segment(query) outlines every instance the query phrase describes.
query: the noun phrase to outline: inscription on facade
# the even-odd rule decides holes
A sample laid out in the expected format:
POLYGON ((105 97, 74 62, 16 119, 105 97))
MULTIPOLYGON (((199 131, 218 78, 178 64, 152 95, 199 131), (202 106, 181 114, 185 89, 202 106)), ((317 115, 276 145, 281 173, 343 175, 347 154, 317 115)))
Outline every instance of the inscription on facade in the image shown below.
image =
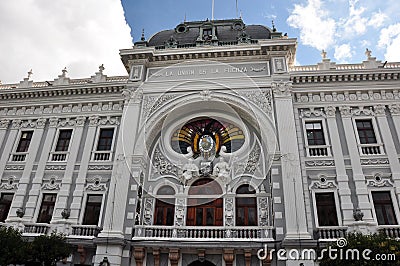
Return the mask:
POLYGON ((253 77, 264 76, 270 76, 269 62, 264 62, 262 63, 248 63, 224 64, 219 63, 202 65, 182 65, 165 68, 149 68, 147 75, 147 82, 182 80, 203 79, 228 78, 239 78, 245 76, 253 77))

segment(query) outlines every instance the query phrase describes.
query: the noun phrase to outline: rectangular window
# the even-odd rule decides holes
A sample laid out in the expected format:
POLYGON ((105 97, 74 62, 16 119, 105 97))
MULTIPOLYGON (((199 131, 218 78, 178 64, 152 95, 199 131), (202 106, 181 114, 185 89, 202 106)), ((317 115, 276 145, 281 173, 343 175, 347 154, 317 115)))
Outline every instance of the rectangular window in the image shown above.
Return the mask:
POLYGON ((28 152, 29 146, 32 138, 33 132, 34 131, 22 131, 21 134, 17 148, 16 152, 28 152))
POLYGON ((53 213, 56 200, 57 194, 44 194, 43 197, 41 207, 39 212, 39 216, 37 222, 40 223, 50 223, 53 213))
POLYGON ((68 151, 72 133, 72 129, 65 129, 59 131, 58 139, 55 150, 57 152, 68 151))
POLYGON ((203 39, 205 40, 209 40, 212 36, 212 29, 210 28, 208 29, 203 29, 203 39))
POLYGON ((87 197, 87 201, 85 209, 85 212, 83 220, 83 225, 98 225, 100 214, 102 202, 102 195, 88 195, 87 197))
POLYGON ((306 122, 305 125, 306 130, 307 140, 308 145, 326 145, 322 124, 322 122, 320 121, 315 121, 311 122, 306 122))
POLYGON ((374 191, 376 192, 372 192, 372 196, 375 209, 376 217, 377 217, 378 225, 393 225, 397 224, 394 209, 392 202, 391 196, 389 191, 374 191))
POLYGON ((14 194, 10 193, 2 193, 0 199, 0 222, 4 222, 6 220, 10 209, 14 194))
POLYGON ((358 133, 360 144, 376 144, 377 142, 376 135, 375 135, 372 123, 372 120, 368 119, 366 120, 356 120, 356 125, 358 133))
POLYGON ((315 197, 317 209, 318 222, 319 226, 338 226, 338 222, 336 206, 335 202, 334 193, 332 192, 329 192, 325 193, 315 193, 315 197))
POLYGON ((156 204, 154 222, 155 225, 161 225, 172 226, 174 222, 175 205, 173 204, 174 200, 173 198, 171 199, 156 199, 156 204))
POLYGON ((99 130, 101 131, 100 132, 97 147, 97 151, 110 151, 112 147, 113 136, 114 132, 114 128, 103 128, 99 130))

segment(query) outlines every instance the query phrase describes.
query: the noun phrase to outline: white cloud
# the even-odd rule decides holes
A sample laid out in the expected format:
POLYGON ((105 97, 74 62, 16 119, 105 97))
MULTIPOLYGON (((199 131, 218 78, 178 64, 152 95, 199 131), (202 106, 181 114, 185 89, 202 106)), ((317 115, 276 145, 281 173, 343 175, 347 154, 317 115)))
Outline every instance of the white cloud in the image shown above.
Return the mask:
POLYGON ((100 64, 104 64, 106 75, 126 75, 125 70, 119 56, 119 49, 132 47, 130 28, 126 23, 122 6, 120 0, 89 0, 81 1, 59 0, 14 0, 12 1, 0 1, 0 35, 3 39, 0 43, 0 79, 3 83, 18 82, 27 76, 27 71, 32 68, 34 73, 33 79, 37 81, 42 80, 51 80, 57 77, 63 68, 67 67, 70 78, 88 77, 94 74, 100 64))
POLYGON ((347 63, 346 59, 351 59, 352 55, 352 52, 350 44, 343 44, 335 47, 334 57, 338 60, 339 63, 347 63))
POLYGON ((400 46, 400 23, 399 23, 388 26, 387 28, 383 28, 380 33, 380 36, 378 44, 379 47, 382 48, 386 49, 385 56, 385 60, 391 61, 392 62, 396 61, 400 61, 400 54, 398 50, 400 46))
POLYGON ((335 21, 329 17, 327 13, 323 8, 320 0, 308 0, 307 5, 302 5, 296 4, 293 10, 287 20, 288 24, 292 27, 296 28, 300 30, 300 39, 303 44, 311 46, 319 50, 326 49, 334 43, 335 25, 335 21))
POLYGON ((371 18, 368 22, 368 26, 371 26, 375 28, 380 28, 388 18, 389 17, 385 14, 379 11, 380 12, 374 13, 372 14, 371 18))

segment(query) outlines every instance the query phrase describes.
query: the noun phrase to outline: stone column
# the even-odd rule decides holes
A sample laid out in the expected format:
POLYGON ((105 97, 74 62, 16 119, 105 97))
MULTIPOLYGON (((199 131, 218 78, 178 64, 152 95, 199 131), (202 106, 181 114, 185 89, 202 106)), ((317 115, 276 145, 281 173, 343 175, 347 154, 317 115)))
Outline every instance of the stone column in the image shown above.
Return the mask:
POLYGON ((82 139, 83 133, 86 117, 78 117, 74 120, 70 120, 59 122, 71 126, 75 126, 71 141, 69 153, 64 176, 62 180, 61 187, 57 197, 56 203, 54 208, 54 212, 52 218, 52 223, 56 223, 62 221, 63 219, 61 214, 63 210, 68 208, 68 199, 70 195, 71 186, 73 181, 73 175, 77 159, 78 153, 82 139))
POLYGON ((348 225, 354 221, 353 214, 354 208, 353 204, 351 200, 351 192, 349 186, 349 179, 346 170, 342 148, 337 124, 336 119, 336 107, 332 106, 327 106, 329 107, 325 107, 326 119, 329 132, 331 139, 331 143, 333 156, 335 164, 336 172, 336 177, 338 185, 338 192, 340 200, 340 204, 343 215, 343 225, 348 225))
POLYGON ((312 239, 307 229, 306 214, 303 190, 303 186, 301 172, 301 168, 299 156, 298 143, 296 132, 291 89, 292 86, 290 82, 273 82, 272 86, 274 93, 275 106, 276 110, 277 128, 280 150, 282 156, 281 160, 282 168, 282 178, 284 197, 284 201, 286 221, 286 233, 285 240, 312 239))
POLYGON ((24 169, 16 192, 11 206, 9 214, 10 219, 17 219, 16 210, 23 207, 25 197, 26 199, 28 187, 30 183, 31 175, 34 163, 37 155, 40 149, 39 148, 41 140, 43 136, 46 119, 41 118, 33 122, 30 121, 22 123, 22 127, 35 127, 29 147, 28 152, 26 156, 24 169))
POLYGON ((40 194, 42 182, 44 175, 45 171, 45 167, 48 161, 55 135, 56 135, 58 122, 58 118, 49 118, 49 128, 45 137, 45 141, 42 149, 41 154, 35 176, 32 182, 32 187, 29 192, 29 197, 28 201, 26 205, 25 218, 32 220, 34 217, 35 209, 41 204, 37 202, 40 194))
POLYGON ((341 113, 345 134, 347 144, 349 152, 351 163, 353 175, 353 179, 355 184, 356 190, 356 194, 358 201, 358 207, 362 211, 364 215, 363 220, 366 222, 374 222, 372 214, 372 208, 371 203, 369 199, 368 189, 367 189, 365 176, 364 176, 361 164, 359 150, 357 143, 354 126, 352 120, 352 109, 348 106, 343 106, 339 108, 341 113))
POLYGON ((73 194, 73 200, 70 208, 71 210, 70 216, 69 218, 72 223, 79 223, 79 216, 80 212, 85 212, 82 208, 83 204, 82 205, 82 201, 84 194, 84 186, 85 186, 89 163, 92 155, 93 145, 95 141, 96 131, 98 125, 99 117, 97 116, 89 116, 89 124, 83 151, 79 170, 77 179, 76 180, 76 185, 73 194))
MULTIPOLYGON (((390 169, 392 174, 392 178, 394 182, 395 192, 397 196, 397 201, 400 202, 400 164, 394 142, 386 115, 386 107, 383 105, 374 106, 374 110, 380 130, 381 134, 382 140, 384 144, 385 151, 388 157, 390 169)), ((396 126, 400 127, 396 122, 396 126)), ((397 122, 400 123, 400 121, 397 122)))
POLYGON ((224 249, 223 252, 224 252, 223 254, 223 258, 225 262, 225 266, 233 266, 233 262, 235 257, 234 253, 234 249, 224 249))

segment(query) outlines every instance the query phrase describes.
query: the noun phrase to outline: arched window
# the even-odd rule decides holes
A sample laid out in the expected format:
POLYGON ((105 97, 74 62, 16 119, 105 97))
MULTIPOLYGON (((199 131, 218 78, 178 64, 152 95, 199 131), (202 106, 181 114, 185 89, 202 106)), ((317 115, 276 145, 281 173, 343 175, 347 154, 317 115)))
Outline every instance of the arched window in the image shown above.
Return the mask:
POLYGON ((236 226, 257 226, 257 206, 256 201, 255 190, 251 186, 247 185, 241 185, 236 192, 236 226))
POLYGON ((174 224, 175 204, 175 192, 173 188, 169 186, 163 186, 157 191, 157 195, 155 207, 154 221, 154 225, 162 225, 171 226, 174 224))
POLYGON ((187 219, 186 224, 189 226, 223 226, 223 202, 221 197, 222 193, 222 190, 218 183, 214 180, 205 178, 207 179, 201 179, 193 183, 189 190, 189 195, 187 211, 187 219))

